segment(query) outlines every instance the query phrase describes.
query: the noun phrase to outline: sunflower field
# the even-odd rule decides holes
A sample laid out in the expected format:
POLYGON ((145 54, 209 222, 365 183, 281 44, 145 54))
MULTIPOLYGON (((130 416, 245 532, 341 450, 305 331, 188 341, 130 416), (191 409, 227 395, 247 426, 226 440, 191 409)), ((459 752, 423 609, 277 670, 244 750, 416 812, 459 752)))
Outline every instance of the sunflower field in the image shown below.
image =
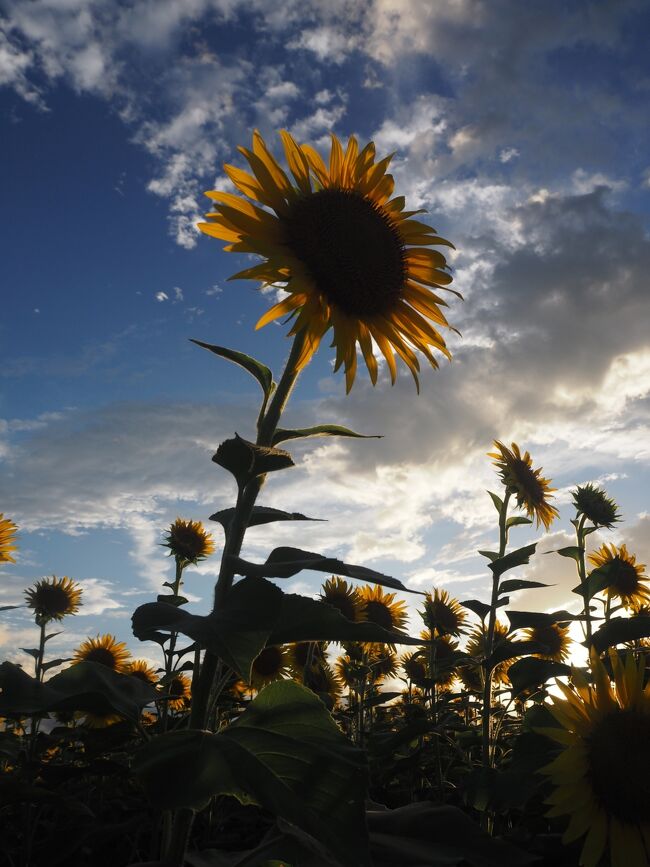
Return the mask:
MULTIPOLYGON (((254 442, 235 435, 219 445, 212 459, 232 481, 233 506, 209 516, 218 526, 213 535, 199 520, 179 518, 160 533, 171 567, 156 599, 135 608, 131 646, 109 633, 88 636, 67 659, 52 657, 47 644, 84 605, 83 591, 70 577, 42 577, 24 593, 34 622, 33 671, 7 661, 0 664, 0 854, 9 867, 148 867, 551 867, 643 867, 650 862, 650 589, 646 570, 625 544, 590 546, 588 536, 621 523, 616 504, 601 487, 589 483, 573 489, 574 544, 542 556, 534 543, 517 545, 518 528, 548 530, 558 516, 551 481, 520 446, 496 440, 487 456, 493 464, 494 545, 475 554, 485 574, 485 599, 456 599, 441 587, 412 591, 395 577, 299 547, 275 547, 261 564, 240 556, 248 527, 316 519, 259 503, 269 476, 295 465, 286 444, 307 438, 365 436, 329 422, 301 429, 282 426, 293 386, 328 332, 349 393, 354 385, 359 354, 374 385, 384 362, 394 383, 400 361, 420 383, 420 355, 437 368, 436 354, 449 355, 441 330, 452 328, 444 314, 452 276, 441 247, 452 247, 395 195, 388 157, 377 160, 372 142, 361 149, 353 136, 346 145, 333 136, 329 160, 282 132, 286 171, 257 132, 243 154, 251 170, 224 167, 238 193, 209 191, 214 207, 199 228, 234 252, 252 254, 263 260, 234 276, 285 289, 285 296, 261 318, 258 328, 285 315, 290 323, 291 351, 279 376, 257 359, 233 349, 196 341, 198 346, 254 378, 261 389, 254 442), (560 557, 575 575, 572 611, 515 610, 509 595, 547 585, 516 577, 518 569, 543 556, 560 557), (221 565, 210 611, 189 613, 183 590, 185 568, 219 555, 221 565), (284 592, 281 582, 306 571, 322 574, 319 597, 284 592), (407 618, 407 600, 415 601, 418 623, 407 618)), ((0 562, 13 563, 19 555, 18 526, 0 513, 0 562)))

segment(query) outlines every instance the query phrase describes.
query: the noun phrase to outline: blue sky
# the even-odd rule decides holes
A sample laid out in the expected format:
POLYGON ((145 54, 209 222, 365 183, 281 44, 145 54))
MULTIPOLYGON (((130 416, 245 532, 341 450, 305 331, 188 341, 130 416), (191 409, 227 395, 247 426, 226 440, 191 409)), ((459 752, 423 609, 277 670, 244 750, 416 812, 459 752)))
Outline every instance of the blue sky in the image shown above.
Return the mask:
MULTIPOLYGON (((523 3, 495 0, 264 3, 260 0, 162 0, 124 4, 106 0, 1 0, 0 5, 0 209, 3 224, 0 419, 0 510, 20 524, 20 559, 0 570, 0 603, 18 603, 24 588, 42 576, 68 574, 83 585, 87 604, 56 641, 63 653, 87 635, 110 630, 140 651, 129 630, 129 614, 171 574, 160 544, 163 529, 177 516, 203 520, 232 501, 232 484, 209 460, 224 437, 253 433, 257 394, 254 382, 187 342, 192 337, 248 351, 278 370, 289 347, 281 325, 254 332, 254 323, 272 300, 245 282, 226 282, 245 262, 194 230, 205 207, 202 190, 227 186, 222 170, 257 126, 277 150, 281 127, 323 150, 330 131, 375 140, 379 153, 396 152, 393 175, 412 206, 427 208, 429 221, 456 244, 455 283, 466 301, 452 304, 450 318, 464 336, 450 340, 454 362, 424 373, 419 398, 405 372, 392 389, 385 376, 374 390, 361 373, 349 397, 325 344, 302 378, 289 411, 295 425, 331 420, 385 438, 363 442, 312 441, 292 449, 298 466, 266 486, 264 503, 329 519, 329 523, 254 529, 244 552, 260 560, 277 544, 295 544, 389 572, 419 590, 439 585, 464 598, 487 595, 484 561, 473 552, 494 537, 494 513, 484 490, 497 484, 486 454, 494 438, 521 443, 554 481, 561 518, 539 542, 542 552, 569 543, 570 487, 600 481, 617 500, 626 523, 593 541, 626 541, 642 562, 650 561, 649 520, 650 264, 648 123, 650 10, 645 2, 523 3)), ((570 604, 574 578, 561 558, 539 556, 527 573, 555 585, 551 590, 519 596, 516 607, 548 608, 570 604)), ((17 662, 29 660, 16 648, 33 644, 34 632, 25 611, 2 615, 0 653, 17 662)), ((194 611, 206 610, 217 558, 187 575, 194 611)), ((283 587, 316 593, 321 577, 305 573, 283 587)))

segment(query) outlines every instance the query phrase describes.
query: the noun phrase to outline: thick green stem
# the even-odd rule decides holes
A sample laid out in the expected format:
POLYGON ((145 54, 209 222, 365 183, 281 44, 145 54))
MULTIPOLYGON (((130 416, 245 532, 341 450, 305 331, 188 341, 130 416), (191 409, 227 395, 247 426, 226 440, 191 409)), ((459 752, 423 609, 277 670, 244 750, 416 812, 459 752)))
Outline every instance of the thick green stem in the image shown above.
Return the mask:
MULTIPOLYGON (((482 760, 484 769, 490 767, 491 762, 490 743, 491 713, 492 707, 492 669, 488 667, 487 663, 493 652, 499 584, 500 576, 494 574, 485 649, 483 704, 482 731, 482 760)), ((499 516, 499 545, 498 558, 502 558, 505 554, 508 539, 507 520, 508 505, 511 494, 507 490, 499 516)))
MULTIPOLYGON (((586 572, 585 550, 586 536, 584 529, 586 520, 586 516, 583 514, 580 519, 576 531, 577 546, 579 550, 577 565, 581 585, 584 586, 587 577, 586 572)), ((585 637, 589 647, 591 646, 592 632, 592 625, 590 605, 590 600, 585 595, 583 612, 585 617, 584 627, 585 637)))

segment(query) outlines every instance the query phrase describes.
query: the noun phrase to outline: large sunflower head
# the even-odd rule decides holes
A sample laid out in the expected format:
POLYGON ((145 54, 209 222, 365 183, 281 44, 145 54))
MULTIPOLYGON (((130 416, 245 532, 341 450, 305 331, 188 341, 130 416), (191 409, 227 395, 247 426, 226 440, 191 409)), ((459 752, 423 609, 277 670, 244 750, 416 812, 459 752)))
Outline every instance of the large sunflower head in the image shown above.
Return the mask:
POLYGON ((313 669, 317 668, 327 660, 326 652, 327 648, 327 642, 321 641, 319 642, 298 642, 289 645, 287 651, 290 670, 294 677, 298 679, 302 679, 306 668, 313 669))
POLYGON ((557 681, 565 699, 554 698, 549 708, 559 727, 538 730, 562 745, 562 752, 541 771, 549 777, 555 789, 547 802, 552 805, 549 816, 569 815, 570 820, 563 839, 566 844, 585 836, 580 862, 583 867, 597 867, 608 845, 611 864, 646 867, 650 851, 650 689, 650 685, 643 687, 643 661, 638 665, 631 653, 623 662, 615 651, 609 653, 614 678, 612 683, 603 663, 592 653, 593 686, 578 672, 573 673, 573 688, 557 681))
POLYGON ((493 441, 499 451, 495 453, 489 453, 488 456, 494 459, 494 463, 508 492, 515 495, 518 506, 525 509, 529 518, 535 518, 537 527, 542 523, 547 531, 554 519, 559 516, 558 510, 548 502, 548 494, 555 489, 551 488, 549 481, 541 476, 541 468, 533 470, 531 455, 526 451, 523 457, 517 444, 513 442, 510 450, 500 441, 493 441))
POLYGON ((430 630, 423 630, 420 637, 428 643, 425 653, 430 680, 440 689, 446 689, 450 687, 458 673, 455 661, 455 656, 459 644, 449 635, 432 636, 430 630))
POLYGON ((250 684, 252 688, 259 691, 262 687, 271 682, 286 677, 289 673, 289 660, 287 652, 283 646, 272 645, 265 647, 253 662, 252 667, 250 684))
POLYGON ((170 526, 163 546, 170 548, 170 556, 174 556, 183 566, 196 563, 214 553, 215 547, 212 536, 206 531, 200 521, 185 520, 178 518, 170 526))
POLYGON ((363 604, 360 597, 359 590, 338 576, 333 576, 325 581, 322 587, 321 599, 339 610, 342 615, 353 622, 360 622, 363 618, 363 604))
POLYGON ((155 669, 144 660, 134 660, 126 664, 124 668, 124 673, 136 678, 147 684, 155 685, 160 681, 155 669))
POLYGON ((650 601, 650 587, 648 583, 648 577, 645 573, 645 564, 636 563, 636 557, 628 552, 625 543, 618 548, 614 545, 605 544, 597 551, 587 556, 589 561, 594 567, 610 566, 609 583, 605 590, 608 598, 619 598, 625 606, 632 606, 633 604, 650 601))
MULTIPOLYGON (((487 652, 487 631, 482 625, 473 630, 469 637, 466 647, 466 652, 469 656, 479 660, 485 659, 487 652)), ((492 678, 495 683, 508 683, 509 681, 507 674, 511 661, 509 660, 497 664, 492 671, 492 678)), ((507 626, 496 620, 494 628, 493 650, 507 640, 509 631, 507 626)), ((470 671, 467 675, 467 684, 475 679, 470 671)), ((480 667, 478 671, 483 671, 480 667)), ((473 668, 470 664, 469 669, 473 668)))
POLYGON ((428 679, 428 668, 425 655, 420 651, 406 653, 400 658, 400 663, 408 681, 413 684, 419 687, 423 687, 427 685, 428 679))
POLYGON ((168 704, 169 709, 177 711, 181 711, 185 710, 189 707, 191 698, 191 682, 189 677, 182 673, 178 673, 169 681, 168 688, 169 699, 168 704))
POLYGON ((385 593, 380 585, 364 585, 359 591, 363 609, 364 619, 389 631, 401 630, 405 627, 407 618, 405 602, 401 600, 395 601, 395 593, 385 593))
POLYGON ((11 520, 4 518, 3 513, 0 513, 0 563, 5 562, 10 562, 15 563, 15 559, 11 556, 10 552, 17 550, 17 546, 14 544, 17 527, 11 520))
POLYGON ((32 587, 27 589, 25 593, 27 604, 35 613, 37 621, 42 622, 53 620, 61 620, 64 616, 77 613, 81 605, 82 589, 73 581, 65 575, 61 580, 52 575, 52 578, 45 578, 39 581, 32 587))
POLYGON ((572 493, 574 503, 578 516, 582 515, 594 525, 598 527, 605 527, 610 528, 613 524, 621 519, 617 511, 617 505, 614 500, 608 497, 605 491, 595 486, 590 482, 582 486, 578 486, 572 493))
POLYGON ((446 634, 459 635, 466 620, 466 616, 460 603, 449 595, 447 591, 435 588, 433 592, 425 594, 424 608, 420 613, 427 628, 435 634, 442 635, 446 634))
POLYGON ((337 705, 341 695, 341 684, 331 667, 326 661, 322 660, 316 665, 311 667, 302 681, 305 686, 321 697, 325 704, 331 709, 337 705))
POLYGON ((228 176, 242 196, 216 191, 206 193, 217 205, 199 227, 204 233, 227 242, 227 251, 258 254, 264 261, 233 276, 269 284, 282 284, 288 294, 258 321, 258 328, 286 314, 295 319, 290 334, 304 333, 304 344, 297 368, 304 366, 316 351, 324 334, 331 328, 336 349, 336 369, 344 365, 348 392, 355 380, 358 343, 374 385, 377 381, 378 365, 373 349, 373 341, 385 357, 393 383, 396 378, 395 353, 406 363, 418 385, 419 361, 413 349, 421 351, 433 367, 439 366, 432 349, 451 357, 438 327, 450 327, 441 309, 447 303, 435 293, 452 283, 444 255, 433 247, 453 246, 430 227, 412 217, 419 212, 406 211, 404 197, 393 197, 394 180, 387 172, 391 156, 376 161, 373 142, 360 149, 356 138, 351 136, 345 149, 334 134, 328 165, 311 146, 297 144, 287 131, 280 132, 290 175, 278 163, 258 131, 253 132, 252 150, 239 147, 253 174, 230 165, 223 166, 228 176))
POLYGON ((89 638, 85 641, 73 652, 73 664, 85 661, 95 662, 106 666, 114 671, 123 673, 130 658, 130 654, 124 642, 118 642, 112 634, 105 634, 94 638, 89 638))
POLYGON ((565 661, 568 656, 571 643, 568 627, 563 627, 556 623, 549 623, 539 626, 533 627, 525 632, 525 637, 530 641, 543 645, 547 650, 533 655, 540 658, 560 662, 565 661))

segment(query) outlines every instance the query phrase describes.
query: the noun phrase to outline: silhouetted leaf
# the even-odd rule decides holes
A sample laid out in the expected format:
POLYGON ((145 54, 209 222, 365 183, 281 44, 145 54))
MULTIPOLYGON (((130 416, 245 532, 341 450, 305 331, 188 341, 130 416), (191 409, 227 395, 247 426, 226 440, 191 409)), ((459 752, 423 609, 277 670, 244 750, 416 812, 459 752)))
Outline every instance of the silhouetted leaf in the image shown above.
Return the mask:
POLYGON ((193 339, 189 339, 195 344, 212 352, 217 355, 242 367, 257 380, 261 387, 266 398, 270 396, 274 388, 272 372, 268 367, 254 358, 238 351, 193 339))
POLYGON ((615 559, 595 569, 587 576, 586 580, 572 590, 572 592, 582 596, 587 601, 600 592, 616 582, 619 570, 622 565, 620 561, 615 559))
POLYGON ((570 674, 571 669, 568 665, 550 660, 533 657, 529 657, 516 661, 508 670, 508 676, 512 686, 512 690, 514 697, 525 690, 542 685, 552 678, 570 674))
POLYGON ((236 434, 235 437, 222 442, 211 460, 233 474, 240 488, 245 487, 252 479, 265 474, 294 466, 293 460, 288 452, 280 449, 258 445, 248 441, 236 434))
POLYGON ((496 578, 511 569, 529 563, 529 558, 535 553, 536 547, 536 542, 511 552, 500 558, 498 558, 488 565, 496 578))
POLYGON ((506 579, 499 587, 499 595, 506 593, 527 589, 542 587, 555 586, 553 585, 548 585, 544 583, 530 580, 514 579, 506 579))
POLYGON ((214 795, 224 794, 234 796, 244 803, 257 803, 301 829, 328 849, 344 867, 370 867, 364 813, 367 779, 364 754, 342 734, 320 700, 308 690, 292 681, 278 681, 263 689, 237 721, 217 734, 195 730, 173 731, 152 740, 135 755, 134 768, 154 806, 163 809, 186 807, 202 809, 214 795))
POLYGON ((583 548, 576 546, 567 546, 557 550, 545 552, 547 554, 556 553, 563 557, 570 558, 577 562, 580 562, 581 557, 584 552, 583 548))
MULTIPOLYGON (((252 512, 248 525, 250 527, 281 521, 324 521, 324 519, 311 518, 297 512, 288 512, 268 507, 254 506, 252 512)), ((210 516, 210 520, 218 522, 227 530, 235 513, 235 508, 228 508, 215 513, 210 516)))
POLYGON ((592 636, 592 644, 599 653, 606 649, 617 645, 650 637, 650 616, 636 616, 628 618, 614 618, 600 627, 592 636))
POLYGON ((532 519, 522 516, 510 516, 506 521, 506 529, 510 530, 509 529, 514 526, 525 525, 532 525, 532 519))
POLYGON ((477 614, 482 620, 490 613, 490 605, 475 599, 471 599, 461 602, 462 606, 477 614))
POLYGON ((512 658, 529 654, 543 652, 544 648, 541 644, 531 641, 515 641, 505 640, 498 644, 486 662, 487 667, 490 671, 500 663, 512 658))
POLYGON ((492 500, 495 508, 500 515, 503 507, 503 501, 501 497, 491 491, 487 491, 492 500))
POLYGON ((277 428, 273 437, 272 444, 276 445, 281 442, 297 438, 337 436, 357 438, 382 438, 382 435, 363 435, 355 432, 343 426, 331 424, 324 424, 302 429, 289 429, 277 428))
POLYGON ((365 567, 347 564, 337 559, 291 547, 279 547, 272 551, 264 564, 254 564, 239 558, 230 558, 237 574, 260 577, 288 578, 304 570, 310 570, 335 574, 386 586, 406 592, 425 594, 405 587, 399 580, 365 567))
POLYGON ((549 613, 543 612, 534 612, 510 610, 505 612, 509 619, 511 631, 526 628, 531 628, 553 624, 585 619, 583 615, 572 614, 565 610, 561 610, 549 613))

